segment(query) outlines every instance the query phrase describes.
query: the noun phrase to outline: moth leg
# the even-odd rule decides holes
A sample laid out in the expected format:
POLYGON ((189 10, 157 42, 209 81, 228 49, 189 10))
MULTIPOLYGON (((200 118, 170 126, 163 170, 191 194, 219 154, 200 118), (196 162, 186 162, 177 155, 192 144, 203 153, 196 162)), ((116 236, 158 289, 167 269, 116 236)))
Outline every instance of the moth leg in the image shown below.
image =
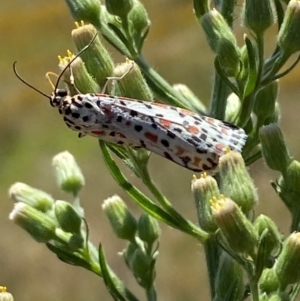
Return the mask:
POLYGON ((105 82, 100 92, 101 93, 105 94, 105 91, 107 87, 109 82, 112 81, 118 81, 124 78, 133 68, 135 63, 134 62, 134 61, 127 60, 131 63, 131 65, 126 71, 123 75, 119 76, 117 76, 107 77, 105 82))

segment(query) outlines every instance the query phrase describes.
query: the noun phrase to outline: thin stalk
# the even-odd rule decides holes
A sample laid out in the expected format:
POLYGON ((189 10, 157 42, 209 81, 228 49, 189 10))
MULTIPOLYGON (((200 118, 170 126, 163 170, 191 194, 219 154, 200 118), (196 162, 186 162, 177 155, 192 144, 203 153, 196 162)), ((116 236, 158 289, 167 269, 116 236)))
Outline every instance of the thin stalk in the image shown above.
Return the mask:
POLYGON ((227 85, 223 79, 221 78, 217 72, 215 72, 214 81, 213 91, 211 101, 210 116, 217 119, 222 120, 226 119, 225 118, 225 113, 227 102, 227 98, 229 93, 229 89, 227 85))
POLYGON ((216 291, 215 284, 215 280, 217 277, 218 270, 219 266, 220 253, 220 249, 218 245, 214 236, 210 236, 210 238, 208 239, 204 245, 204 247, 206 258, 206 262, 208 274, 210 288, 211 300, 214 300, 215 295, 216 291))
POLYGON ((147 300, 150 301, 156 301, 157 299, 157 294, 154 286, 153 285, 149 288, 147 288, 146 292, 147 300))

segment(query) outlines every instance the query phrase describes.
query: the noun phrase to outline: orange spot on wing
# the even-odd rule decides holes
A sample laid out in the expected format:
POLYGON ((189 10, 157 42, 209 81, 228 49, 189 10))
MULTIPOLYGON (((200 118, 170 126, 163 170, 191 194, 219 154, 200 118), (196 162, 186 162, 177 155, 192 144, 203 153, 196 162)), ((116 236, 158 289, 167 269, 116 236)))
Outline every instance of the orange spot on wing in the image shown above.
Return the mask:
POLYGON ((199 128, 195 126, 191 126, 193 125, 189 126, 188 125, 187 129, 189 132, 196 135, 199 134, 199 128))
POLYGON ((223 152, 225 152, 225 145, 221 143, 217 144, 216 143, 215 147, 220 153, 223 152))
POLYGON ((101 130, 97 130, 90 132, 96 135, 104 135, 105 133, 105 131, 101 130))
POLYGON ((185 151, 184 148, 183 148, 179 146, 177 147, 177 151, 175 155, 179 156, 183 155, 185 151))
POLYGON ((206 121, 209 123, 215 125, 216 123, 216 119, 208 117, 207 116, 206 121))
POLYGON ((201 161, 202 160, 198 157, 194 157, 194 160, 192 164, 197 167, 199 167, 199 165, 201 161))
POLYGON ((126 138, 126 136, 124 134, 120 133, 118 133, 119 137, 122 138, 126 138))
POLYGON ((227 135, 228 135, 228 130, 224 128, 222 128, 221 133, 227 135))
POLYGON ((151 141, 155 143, 157 143, 158 138, 157 135, 154 134, 150 132, 146 132, 145 135, 146 138, 151 141))
POLYGON ((167 128, 169 128, 171 125, 172 124, 171 121, 164 119, 160 119, 159 122, 161 125, 167 128))
POLYGON ((180 108, 179 107, 178 111, 186 115, 190 115, 191 113, 192 112, 186 109, 180 108))
POLYGON ((169 106, 161 103, 154 103, 151 105, 156 106, 166 108, 170 107, 169 106))

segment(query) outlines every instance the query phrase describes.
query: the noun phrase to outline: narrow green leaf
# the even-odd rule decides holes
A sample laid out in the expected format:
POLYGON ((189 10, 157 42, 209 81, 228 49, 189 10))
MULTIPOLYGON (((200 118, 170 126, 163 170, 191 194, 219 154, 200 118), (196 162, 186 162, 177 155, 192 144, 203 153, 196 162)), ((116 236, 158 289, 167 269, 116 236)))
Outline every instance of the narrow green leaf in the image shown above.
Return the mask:
POLYGON ((279 30, 283 21, 284 14, 284 10, 280 1, 281 0, 274 0, 275 8, 276 8, 277 18, 278 30, 279 30))
POLYGON ((254 89, 256 84, 257 74, 256 57, 256 53, 253 47, 253 45, 251 41, 248 37, 245 37, 245 43, 247 48, 248 58, 248 76, 246 84, 244 90, 243 95, 243 99, 253 92, 254 89))
POLYGON ((107 288, 114 300, 119 301, 126 301, 126 299, 118 290, 111 276, 111 272, 106 262, 106 261, 102 247, 101 243, 99 246, 99 264, 101 269, 104 282, 107 288))

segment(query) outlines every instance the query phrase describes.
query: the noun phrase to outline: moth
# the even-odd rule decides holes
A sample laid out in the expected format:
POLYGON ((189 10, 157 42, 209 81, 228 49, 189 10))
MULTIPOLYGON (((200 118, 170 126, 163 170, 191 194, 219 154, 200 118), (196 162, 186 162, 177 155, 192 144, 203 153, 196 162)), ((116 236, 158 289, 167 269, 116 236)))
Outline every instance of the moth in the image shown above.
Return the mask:
POLYGON ((110 143, 127 146, 137 149, 144 148, 195 172, 212 171, 217 167, 219 157, 224 153, 225 147, 240 153, 245 143, 247 136, 242 128, 237 127, 229 123, 206 116, 200 116, 188 110, 160 103, 150 102, 98 93, 78 94, 73 96, 69 96, 67 89, 59 89, 58 85, 63 73, 79 55, 89 47, 95 38, 95 36, 89 44, 82 49, 66 66, 58 77, 54 90, 51 95, 43 93, 25 81, 16 71, 16 61, 13 66, 14 72, 19 79, 28 86, 49 99, 51 106, 57 108, 65 123, 70 129, 79 132, 79 137, 86 135, 92 136, 110 143))

